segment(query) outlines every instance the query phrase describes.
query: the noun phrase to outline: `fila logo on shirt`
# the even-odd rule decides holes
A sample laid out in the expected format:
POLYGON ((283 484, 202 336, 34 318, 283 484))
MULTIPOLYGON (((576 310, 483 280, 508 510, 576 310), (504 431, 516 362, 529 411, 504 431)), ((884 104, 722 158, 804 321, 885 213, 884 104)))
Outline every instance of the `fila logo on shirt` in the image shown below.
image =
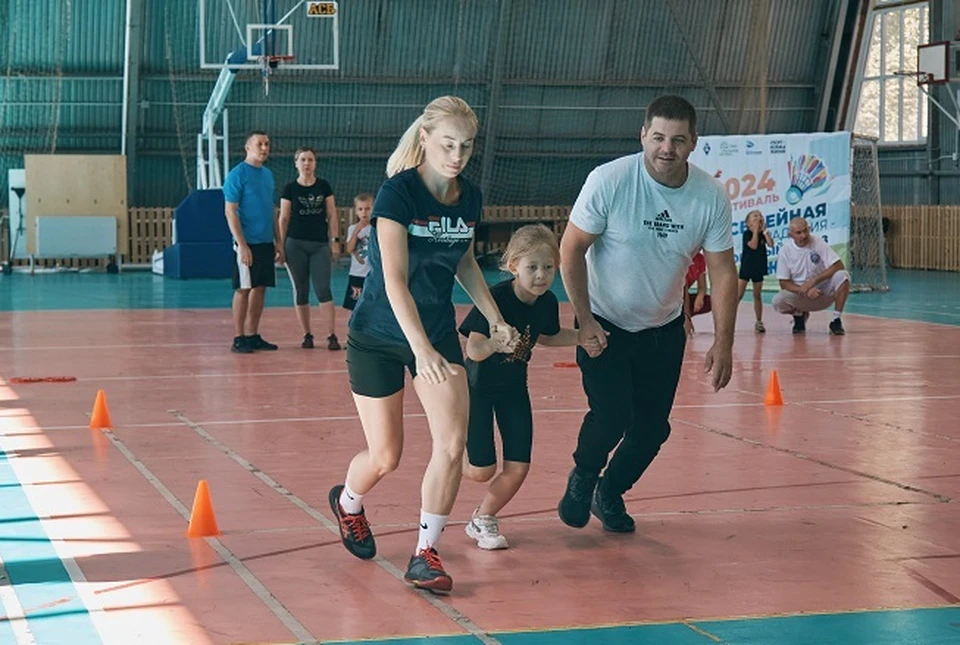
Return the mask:
POLYGON ((447 216, 430 216, 425 220, 413 220, 408 228, 410 234, 417 237, 429 238, 431 242, 453 244, 473 239, 474 227, 466 222, 460 216, 455 220, 447 216))
POLYGON ((665 209, 655 215, 654 220, 646 219, 642 221, 643 226, 648 229, 655 232, 658 238, 667 238, 669 234, 675 234, 684 229, 684 225, 673 222, 668 210, 665 209))

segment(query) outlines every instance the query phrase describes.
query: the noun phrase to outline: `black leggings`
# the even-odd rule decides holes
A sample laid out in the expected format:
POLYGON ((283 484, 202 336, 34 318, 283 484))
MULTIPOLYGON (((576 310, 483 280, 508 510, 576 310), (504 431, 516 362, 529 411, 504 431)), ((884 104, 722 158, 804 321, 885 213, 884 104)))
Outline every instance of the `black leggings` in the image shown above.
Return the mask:
POLYGON ((686 339, 682 315, 664 326, 635 332, 628 332, 597 316, 598 323, 609 332, 607 348, 596 358, 590 358, 582 348, 577 348, 577 362, 581 369, 583 385, 588 401, 589 409, 582 422, 574 459, 578 468, 588 473, 598 474, 607 466, 604 476, 607 491, 621 495, 633 486, 653 460, 670 433, 669 418, 680 376, 686 339), (608 454, 616 447, 608 466, 608 454))
POLYGON ((525 384, 511 389, 490 390, 470 388, 470 409, 467 442, 467 450, 470 464, 477 467, 496 465, 497 461, 494 439, 494 414, 501 435, 504 460, 525 463, 529 463, 531 457, 533 428, 531 407, 528 390, 525 384))
POLYGON ((331 281, 331 270, 332 258, 329 243, 323 242, 294 239, 288 237, 285 242, 286 265, 294 291, 295 304, 300 306, 309 304, 309 287, 312 280, 319 303, 332 302, 331 281))

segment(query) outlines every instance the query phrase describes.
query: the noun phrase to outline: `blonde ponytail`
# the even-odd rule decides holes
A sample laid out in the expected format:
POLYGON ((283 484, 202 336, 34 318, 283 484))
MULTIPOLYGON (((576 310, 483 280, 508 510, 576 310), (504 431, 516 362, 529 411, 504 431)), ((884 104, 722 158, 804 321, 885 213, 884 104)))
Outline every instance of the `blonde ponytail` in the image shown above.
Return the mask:
POLYGON ((476 133, 478 126, 477 117, 471 108, 463 99, 453 96, 443 96, 435 99, 428 104, 421 115, 410 125, 401 138, 395 150, 388 159, 386 170, 387 178, 391 177, 405 170, 418 166, 423 162, 424 152, 420 137, 420 130, 424 129, 428 133, 432 131, 441 120, 449 118, 459 119, 468 125, 476 133))
POLYGON ((419 131, 423 123, 423 114, 410 125, 401 138, 395 150, 388 159, 386 173, 388 178, 410 168, 418 166, 422 162, 424 151, 421 143, 419 131))

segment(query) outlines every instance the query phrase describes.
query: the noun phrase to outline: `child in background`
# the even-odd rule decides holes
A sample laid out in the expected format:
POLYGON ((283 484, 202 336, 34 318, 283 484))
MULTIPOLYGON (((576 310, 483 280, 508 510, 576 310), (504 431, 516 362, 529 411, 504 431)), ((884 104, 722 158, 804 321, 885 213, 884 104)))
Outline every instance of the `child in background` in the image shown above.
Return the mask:
POLYGON ((367 262, 367 252, 369 237, 372 229, 370 225, 370 218, 373 207, 374 199, 372 195, 367 193, 360 193, 354 199, 354 212, 358 220, 349 226, 346 238, 346 250, 351 256, 348 283, 343 303, 343 308, 353 310, 362 290, 365 278, 369 271, 369 266, 367 262))
POLYGON ((764 334, 765 328, 762 319, 763 308, 762 295, 762 287, 764 278, 768 272, 767 248, 773 247, 773 239, 765 224, 765 220, 761 212, 757 210, 753 210, 746 215, 745 220, 746 227, 743 233, 741 260, 739 272, 739 300, 743 298, 748 282, 753 282, 753 298, 755 317, 755 332, 764 334))
POLYGON ((486 494, 466 527, 466 534, 476 540, 479 547, 488 550, 508 548, 508 542, 500 532, 496 515, 518 492, 529 470, 532 445, 532 414, 527 382, 527 366, 535 343, 548 346, 573 346, 577 344, 577 331, 560 328, 558 299, 550 290, 559 264, 559 248, 555 234, 544 225, 526 225, 515 232, 501 260, 501 268, 511 273, 512 277, 493 286, 490 291, 507 324, 515 328, 520 335, 514 351, 508 354, 496 353, 496 340, 491 338, 487 321, 475 306, 458 329, 466 338, 466 367, 470 392, 470 413, 463 476, 478 482, 491 481, 486 494), (494 440, 494 415, 502 438, 503 464, 501 472, 497 474, 497 458, 494 440))

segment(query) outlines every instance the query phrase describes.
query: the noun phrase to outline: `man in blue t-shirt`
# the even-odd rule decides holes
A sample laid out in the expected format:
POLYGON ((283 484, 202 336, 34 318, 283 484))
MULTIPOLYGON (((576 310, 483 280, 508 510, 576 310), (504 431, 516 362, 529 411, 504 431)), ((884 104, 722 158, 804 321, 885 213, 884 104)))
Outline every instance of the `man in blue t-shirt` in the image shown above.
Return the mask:
POLYGON ((232 306, 235 336, 231 350, 238 353, 251 353, 257 350, 276 350, 278 346, 264 340, 257 331, 264 306, 265 288, 275 286, 275 262, 283 262, 283 250, 277 243, 279 237, 274 205, 275 182, 271 171, 263 165, 269 156, 270 144, 268 136, 262 130, 249 133, 245 144, 246 158, 229 172, 223 186, 226 218, 233 237, 236 254, 233 279, 234 294, 232 306))

